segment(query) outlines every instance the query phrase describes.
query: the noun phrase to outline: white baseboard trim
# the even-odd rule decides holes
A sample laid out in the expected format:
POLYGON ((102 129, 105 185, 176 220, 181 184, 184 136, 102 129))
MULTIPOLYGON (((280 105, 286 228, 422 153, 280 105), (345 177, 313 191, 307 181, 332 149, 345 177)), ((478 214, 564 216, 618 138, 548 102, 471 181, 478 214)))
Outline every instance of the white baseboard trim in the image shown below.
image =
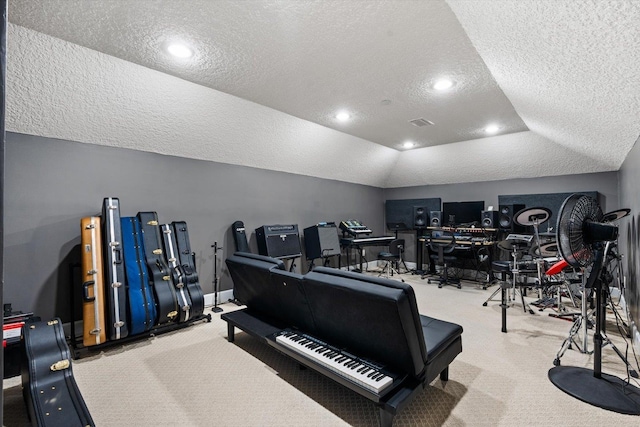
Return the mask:
MULTIPOLYGON (((218 292, 218 305, 226 302, 229 300, 234 298, 233 289, 230 289, 218 292)), ((205 306, 214 306, 214 297, 215 293, 204 294, 205 300, 205 306)))

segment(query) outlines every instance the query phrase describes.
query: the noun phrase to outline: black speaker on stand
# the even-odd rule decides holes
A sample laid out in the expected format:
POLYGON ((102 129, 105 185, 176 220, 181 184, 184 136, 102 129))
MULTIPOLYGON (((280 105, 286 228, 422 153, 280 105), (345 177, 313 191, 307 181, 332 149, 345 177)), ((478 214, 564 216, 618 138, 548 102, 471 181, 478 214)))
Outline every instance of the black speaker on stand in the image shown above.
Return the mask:
POLYGON ((442 227, 442 211, 430 211, 430 226, 433 227, 442 227))
POLYGON ((514 219, 515 214, 525 208, 525 204, 510 204, 508 205, 499 205, 499 214, 498 223, 500 230, 507 232, 520 233, 526 232, 526 227, 520 225, 515 222, 514 219))
POLYGON ((414 229, 422 229, 427 227, 428 214, 426 208, 422 206, 413 206, 414 229))
POLYGON ((481 219, 480 223, 483 228, 498 228, 499 215, 499 211, 481 211, 481 219))

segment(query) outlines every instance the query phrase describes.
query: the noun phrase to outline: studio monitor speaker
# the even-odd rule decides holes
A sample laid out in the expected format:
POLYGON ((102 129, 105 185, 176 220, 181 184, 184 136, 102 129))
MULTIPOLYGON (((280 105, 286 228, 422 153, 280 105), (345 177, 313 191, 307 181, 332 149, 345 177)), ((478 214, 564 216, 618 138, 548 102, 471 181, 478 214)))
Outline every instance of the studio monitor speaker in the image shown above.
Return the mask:
POLYGON ((414 228, 426 228, 427 226, 427 211, 425 207, 421 206, 414 206, 413 208, 414 228))
POLYGON ((525 208, 525 204, 511 204, 507 205, 499 205, 499 228, 502 230, 514 232, 522 232, 526 231, 526 227, 521 226, 515 223, 513 219, 516 213, 525 208))
POLYGON ((442 222, 442 211, 431 211, 430 214, 430 226, 433 227, 440 227, 443 225, 442 222))
POLYGON ((232 225, 232 232, 237 253, 238 252, 250 252, 245 231, 244 223, 241 221, 235 221, 232 225))
POLYGON ((499 219, 499 211, 481 211, 481 226, 484 228, 497 228, 499 219))

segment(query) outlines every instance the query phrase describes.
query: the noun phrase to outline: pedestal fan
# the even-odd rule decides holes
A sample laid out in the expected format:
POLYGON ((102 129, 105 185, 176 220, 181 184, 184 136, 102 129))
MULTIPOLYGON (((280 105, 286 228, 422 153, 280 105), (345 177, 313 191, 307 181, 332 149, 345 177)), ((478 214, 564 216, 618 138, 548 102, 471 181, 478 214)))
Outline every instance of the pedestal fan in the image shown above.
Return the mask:
MULTIPOLYGON (((551 382, 566 393, 587 403, 612 411, 625 414, 640 415, 640 390, 626 381, 611 375, 603 374, 601 370, 603 337, 602 332, 605 319, 604 305, 607 291, 601 277, 609 244, 617 239, 618 229, 615 225, 604 222, 602 210, 595 199, 581 194, 573 194, 564 201, 560 210, 557 224, 558 246, 559 252, 569 265, 576 268, 585 268, 591 265, 591 272, 586 283, 586 288, 594 288, 596 296, 596 314, 594 340, 594 370, 579 367, 559 366, 550 369, 548 375, 551 382)), ((619 356, 624 356, 614 347, 619 356)))

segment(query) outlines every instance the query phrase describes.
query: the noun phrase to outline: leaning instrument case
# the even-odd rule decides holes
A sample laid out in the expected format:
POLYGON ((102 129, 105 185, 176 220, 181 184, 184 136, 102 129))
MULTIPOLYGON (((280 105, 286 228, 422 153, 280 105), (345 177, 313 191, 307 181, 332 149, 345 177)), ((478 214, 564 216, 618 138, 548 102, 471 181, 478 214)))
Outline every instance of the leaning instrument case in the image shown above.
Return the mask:
POLYGON ((146 260, 149 274, 149 280, 154 291, 157 307, 157 324, 161 325, 178 321, 178 316, 179 310, 176 291, 170 271, 163 254, 161 233, 156 212, 140 212, 136 215, 141 225, 146 260))
POLYGON ((128 336, 127 315, 127 300, 125 276, 125 268, 123 260, 122 239, 119 199, 110 197, 104 199, 102 210, 103 240, 104 254, 103 258, 107 308, 107 332, 111 340, 117 340, 128 336))
POLYGON ((176 289, 176 293, 180 309, 177 321, 182 322, 188 321, 192 316, 191 309, 192 304, 191 299, 185 285, 186 278, 178 259, 177 248, 174 232, 170 224, 165 224, 161 226, 164 250, 166 257, 176 289))
POLYGON ((73 376, 70 353, 60 319, 55 318, 49 321, 36 321, 28 320, 23 327, 23 358, 21 370, 23 393, 31 422, 36 427, 80 427, 95 426, 88 409, 73 376))
POLYGON ((106 343, 106 326, 103 273, 103 264, 101 238, 101 217, 86 217, 81 219, 81 232, 82 254, 81 265, 83 277, 82 291, 83 319, 83 345, 88 346, 106 343))
POLYGON ((185 278, 186 285, 192 302, 191 311, 192 318, 201 315, 204 311, 204 295, 201 288, 191 248, 187 225, 185 221, 174 221, 171 225, 174 233, 178 249, 179 261, 181 265, 185 278))
POLYGON ((122 242, 128 287, 127 285, 129 308, 130 334, 135 335, 143 333, 152 329, 156 323, 156 309, 154 296, 149 282, 141 228, 137 217, 121 217, 122 242))

